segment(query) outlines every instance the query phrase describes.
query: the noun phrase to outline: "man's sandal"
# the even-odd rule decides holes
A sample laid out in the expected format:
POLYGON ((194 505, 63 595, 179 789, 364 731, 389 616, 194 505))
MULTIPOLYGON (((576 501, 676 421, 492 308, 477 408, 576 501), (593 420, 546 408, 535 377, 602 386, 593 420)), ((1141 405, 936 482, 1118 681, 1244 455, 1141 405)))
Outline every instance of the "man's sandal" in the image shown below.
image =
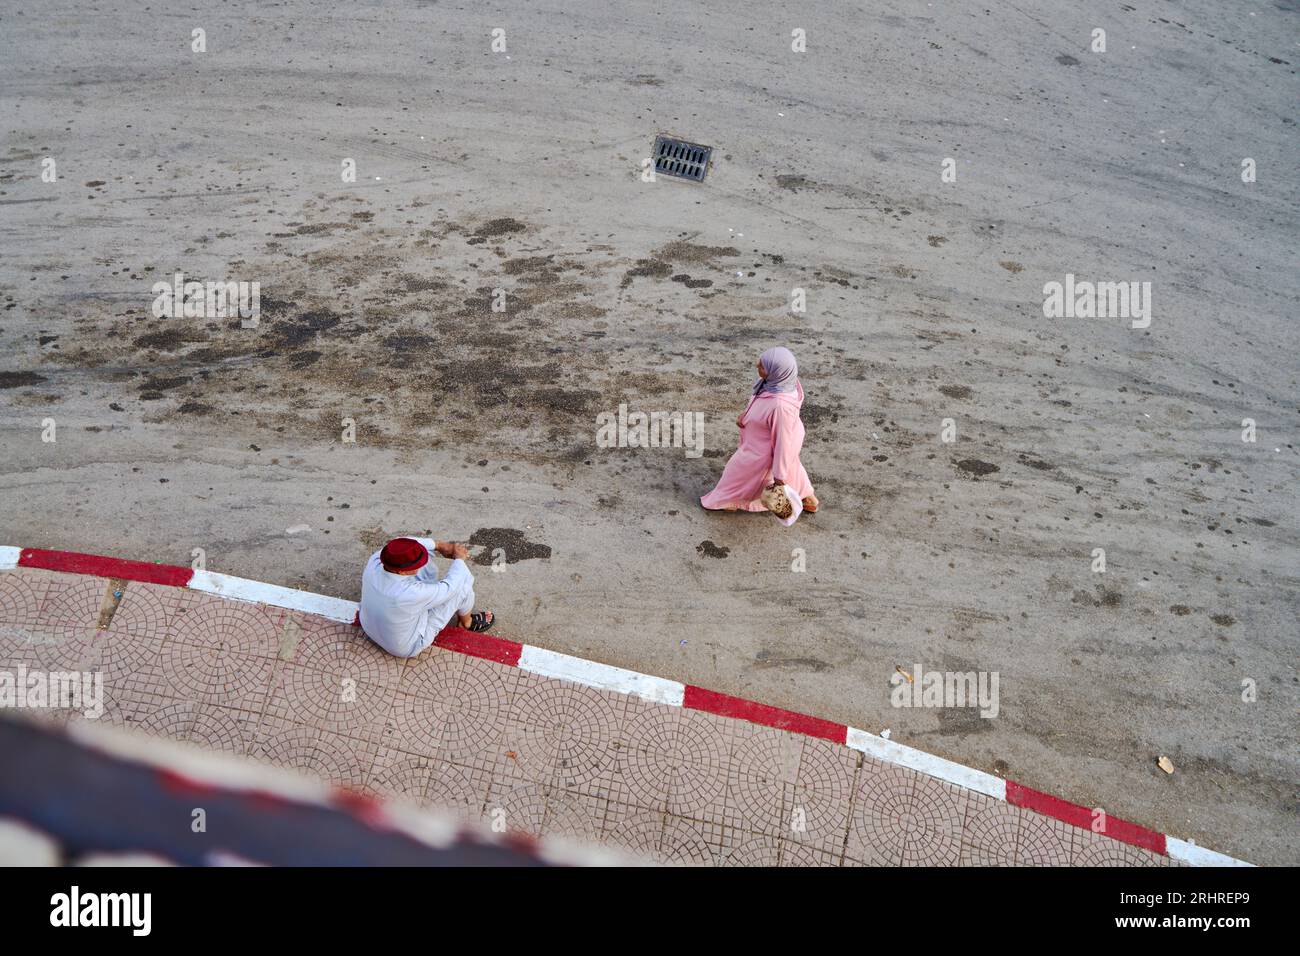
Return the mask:
POLYGON ((473 612, 471 616, 471 624, 467 630, 478 633, 486 631, 493 626, 496 620, 494 614, 491 620, 488 620, 486 612, 473 612))

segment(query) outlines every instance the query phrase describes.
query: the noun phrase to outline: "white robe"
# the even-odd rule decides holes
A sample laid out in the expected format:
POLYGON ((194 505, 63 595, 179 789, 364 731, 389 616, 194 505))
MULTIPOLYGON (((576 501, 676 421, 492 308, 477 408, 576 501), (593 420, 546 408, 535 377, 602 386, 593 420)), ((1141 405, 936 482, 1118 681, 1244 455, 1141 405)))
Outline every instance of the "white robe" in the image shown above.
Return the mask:
POLYGON ((427 648, 456 613, 468 613, 473 605, 473 576, 463 560, 453 560, 445 577, 439 580, 432 557, 435 543, 433 539, 415 538, 430 551, 430 561, 414 575, 399 575, 384 570, 378 551, 371 555, 364 570, 359 614, 362 628, 368 637, 391 654, 402 657, 413 657, 427 648))

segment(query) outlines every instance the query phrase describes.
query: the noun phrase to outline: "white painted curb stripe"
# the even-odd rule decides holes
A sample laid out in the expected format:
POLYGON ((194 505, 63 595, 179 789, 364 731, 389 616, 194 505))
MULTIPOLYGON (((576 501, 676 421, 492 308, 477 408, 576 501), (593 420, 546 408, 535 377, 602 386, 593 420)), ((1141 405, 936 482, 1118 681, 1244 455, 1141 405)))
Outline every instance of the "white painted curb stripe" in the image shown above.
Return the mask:
POLYGON ((306 612, 349 624, 354 620, 358 607, 356 603, 341 599, 206 571, 196 571, 188 584, 189 588, 229 598, 306 612))
POLYGON ((22 549, 16 547, 0 546, 0 570, 11 570, 17 568, 20 554, 22 549))
POLYGON ((1000 778, 888 740, 858 729, 849 727, 846 738, 846 745, 889 763, 898 764, 939 779, 982 793, 999 800, 1006 801, 1006 782, 1000 778))
POLYGON ((570 681, 604 690, 636 696, 651 702, 680 707, 684 700, 685 685, 680 683, 578 658, 536 647, 524 645, 518 663, 520 669, 542 676, 570 681))
POLYGON ((1177 839, 1166 835, 1166 852, 1171 859, 1201 867, 1254 867, 1254 864, 1243 861, 1189 842, 1177 839))

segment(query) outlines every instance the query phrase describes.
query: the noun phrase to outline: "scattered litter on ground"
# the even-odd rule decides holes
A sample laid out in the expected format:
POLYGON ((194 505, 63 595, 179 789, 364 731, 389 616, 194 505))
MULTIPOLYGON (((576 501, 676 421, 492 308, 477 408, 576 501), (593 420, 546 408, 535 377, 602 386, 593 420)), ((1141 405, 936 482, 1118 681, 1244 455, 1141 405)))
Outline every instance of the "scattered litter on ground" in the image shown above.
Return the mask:
POLYGON ((1165 756, 1161 756, 1157 762, 1158 766, 1167 774, 1173 774, 1175 768, 1171 761, 1165 756))

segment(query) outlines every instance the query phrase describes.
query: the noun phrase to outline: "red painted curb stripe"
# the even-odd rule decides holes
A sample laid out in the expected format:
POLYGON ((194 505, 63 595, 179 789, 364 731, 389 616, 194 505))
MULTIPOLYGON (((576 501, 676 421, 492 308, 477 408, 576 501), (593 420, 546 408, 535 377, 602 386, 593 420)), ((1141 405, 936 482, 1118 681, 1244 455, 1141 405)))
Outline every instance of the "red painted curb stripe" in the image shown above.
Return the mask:
MULTIPOLYGON (((1010 804, 1022 807, 1057 819, 1083 829, 1092 830, 1093 810, 1007 780, 1006 800, 1010 804)), ((1104 835, 1116 840, 1140 847, 1167 856, 1165 834, 1107 815, 1104 835)))
POLYGON ((848 726, 723 694, 687 684, 684 695, 683 707, 700 710, 722 716, 741 719, 842 744, 846 743, 848 726))
POLYGON ((435 646, 492 661, 509 666, 517 666, 523 649, 523 644, 501 638, 474 632, 455 626, 450 626, 443 629, 435 639, 435 646))
POLYGON ((36 549, 22 549, 17 565, 23 567, 92 575, 108 578, 115 578, 162 585, 183 587, 188 584, 193 574, 192 568, 110 558, 67 551, 56 551, 36 549))

